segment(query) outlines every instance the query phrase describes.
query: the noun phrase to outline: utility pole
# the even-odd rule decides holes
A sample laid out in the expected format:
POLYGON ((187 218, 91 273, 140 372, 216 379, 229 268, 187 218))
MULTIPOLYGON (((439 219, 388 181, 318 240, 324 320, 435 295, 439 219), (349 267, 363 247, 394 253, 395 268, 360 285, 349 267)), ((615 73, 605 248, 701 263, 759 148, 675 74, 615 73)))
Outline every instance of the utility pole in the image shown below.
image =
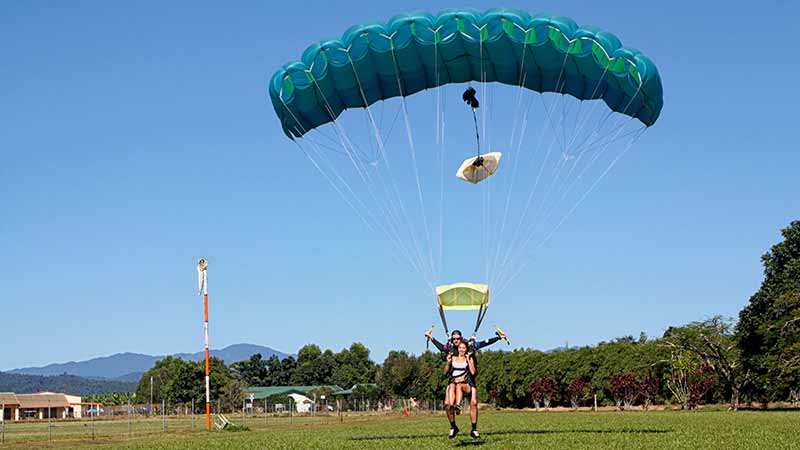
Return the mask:
POLYGON ((204 301, 204 330, 205 352, 205 379, 206 401, 206 430, 210 432, 211 426, 210 386, 209 378, 210 372, 209 341, 209 325, 207 281, 207 272, 208 264, 207 260, 203 258, 198 261, 197 269, 198 275, 198 295, 203 295, 204 301))

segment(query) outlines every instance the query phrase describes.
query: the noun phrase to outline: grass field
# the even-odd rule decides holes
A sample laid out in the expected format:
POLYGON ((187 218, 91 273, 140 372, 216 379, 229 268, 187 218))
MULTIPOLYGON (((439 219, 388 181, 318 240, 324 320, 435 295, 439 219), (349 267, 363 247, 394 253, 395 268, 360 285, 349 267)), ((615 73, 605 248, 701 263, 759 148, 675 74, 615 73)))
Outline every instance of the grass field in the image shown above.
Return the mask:
POLYGON ((295 418, 291 424, 285 419, 272 419, 265 425, 263 419, 253 418, 245 421, 252 430, 239 432, 206 432, 191 429, 191 423, 184 420, 168 420, 166 433, 161 432, 161 422, 157 420, 139 423, 134 438, 127 439, 127 421, 97 424, 96 430, 102 430, 93 442, 82 423, 61 423, 54 442, 49 442, 46 425, 42 436, 40 423, 34 432, 24 429, 32 424, 14 424, 8 428, 3 449, 137 449, 171 450, 196 449, 242 450, 321 449, 349 450, 390 449, 446 449, 462 447, 474 447, 485 449, 800 449, 800 411, 704 411, 694 412, 672 411, 632 412, 564 412, 492 411, 483 413, 480 420, 482 439, 474 440, 466 436, 469 429, 468 418, 458 417, 463 434, 452 440, 446 438, 448 426, 442 415, 422 414, 406 418, 397 415, 349 417, 343 424, 332 418, 295 418))

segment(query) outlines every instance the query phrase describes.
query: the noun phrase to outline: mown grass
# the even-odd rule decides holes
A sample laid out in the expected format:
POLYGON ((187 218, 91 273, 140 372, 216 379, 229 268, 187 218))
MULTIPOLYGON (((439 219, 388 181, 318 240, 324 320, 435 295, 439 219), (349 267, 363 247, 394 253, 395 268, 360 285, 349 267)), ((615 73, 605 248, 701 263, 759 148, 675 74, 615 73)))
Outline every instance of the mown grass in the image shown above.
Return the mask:
POLYGON ((133 438, 101 436, 92 442, 84 436, 59 436, 60 441, 50 443, 37 434, 35 442, 22 436, 5 444, 5 448, 164 450, 192 449, 231 450, 333 449, 337 450, 398 449, 448 449, 462 447, 475 447, 483 449, 788 449, 800 449, 800 411, 721 411, 583 412, 491 411, 482 414, 480 422, 483 437, 477 441, 466 436, 469 426, 467 417, 458 418, 463 434, 451 441, 446 436, 448 426, 443 416, 426 414, 406 418, 395 415, 349 418, 341 424, 333 418, 295 419, 293 423, 272 421, 265 426, 262 419, 241 420, 252 430, 238 433, 209 433, 176 427, 166 433, 141 434, 133 438))

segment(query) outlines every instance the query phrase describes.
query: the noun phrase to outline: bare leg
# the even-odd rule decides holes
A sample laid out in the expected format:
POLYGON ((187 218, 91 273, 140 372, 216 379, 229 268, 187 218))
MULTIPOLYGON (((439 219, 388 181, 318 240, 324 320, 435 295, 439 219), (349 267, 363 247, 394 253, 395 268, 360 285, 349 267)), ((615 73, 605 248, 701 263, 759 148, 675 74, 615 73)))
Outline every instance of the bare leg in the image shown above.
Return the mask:
POLYGON ((472 387, 471 391, 470 408, 470 416, 472 424, 477 424, 478 420, 478 410, 477 391, 477 387, 472 387))
POLYGON ((455 409, 453 405, 453 400, 457 394, 455 392, 456 388, 456 384, 451 384, 447 386, 445 400, 445 409, 447 418, 450 424, 450 430, 448 435, 451 439, 455 437, 458 432, 458 428, 455 422, 455 409))
POLYGON ((451 384, 446 387, 445 404, 445 410, 448 420, 452 425, 455 421, 455 413, 452 400, 454 397, 455 384, 451 384))

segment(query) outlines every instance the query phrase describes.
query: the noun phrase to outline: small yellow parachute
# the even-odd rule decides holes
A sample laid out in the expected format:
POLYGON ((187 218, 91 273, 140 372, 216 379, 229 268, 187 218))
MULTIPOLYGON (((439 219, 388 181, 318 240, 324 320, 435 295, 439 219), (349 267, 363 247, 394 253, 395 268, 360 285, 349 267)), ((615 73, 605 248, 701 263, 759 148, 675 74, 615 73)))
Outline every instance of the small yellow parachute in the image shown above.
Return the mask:
POLYGON ((498 168, 502 154, 501 152, 492 152, 467 159, 463 162, 456 173, 457 178, 476 184, 493 175, 498 168))
POLYGON ((448 285, 444 285, 436 287, 436 292, 440 316, 445 329, 445 334, 449 333, 444 311, 449 310, 478 310, 475 328, 473 333, 473 337, 477 332, 488 308, 489 300, 489 285, 472 283, 461 282, 448 285))

